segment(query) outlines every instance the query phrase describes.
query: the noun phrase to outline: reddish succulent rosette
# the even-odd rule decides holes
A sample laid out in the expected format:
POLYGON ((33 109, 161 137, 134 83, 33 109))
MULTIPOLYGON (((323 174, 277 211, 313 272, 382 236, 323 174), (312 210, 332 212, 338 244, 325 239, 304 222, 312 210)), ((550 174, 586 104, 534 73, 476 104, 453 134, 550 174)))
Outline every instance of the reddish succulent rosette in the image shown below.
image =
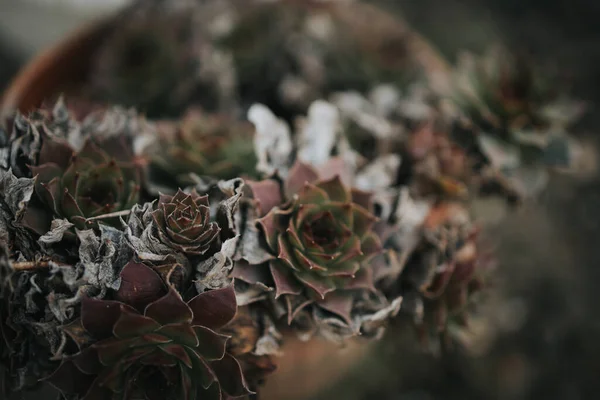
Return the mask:
POLYGON ((197 399, 223 399, 246 396, 250 393, 238 361, 225 350, 229 337, 216 332, 234 318, 237 309, 234 291, 231 287, 204 292, 186 302, 172 286, 166 285, 156 272, 144 264, 130 262, 121 272, 122 282, 114 300, 100 300, 85 298, 82 303, 80 319, 65 329, 82 348, 79 353, 65 359, 48 380, 67 395, 76 395, 84 399, 167 399, 174 398, 186 400, 197 399), (85 345, 89 337, 93 338, 93 344, 85 345))
POLYGON ((329 179, 320 179, 318 173, 308 165, 298 162, 293 166, 283 186, 284 200, 279 185, 273 180, 248 183, 252 190, 255 201, 263 216, 256 221, 272 258, 266 263, 254 264, 239 262, 234 274, 240 279, 254 284, 264 279, 272 281, 276 298, 282 297, 288 305, 288 320, 292 321, 297 312, 311 304, 315 304, 324 310, 336 314, 349 323, 353 301, 352 290, 373 290, 372 272, 369 266, 370 259, 381 251, 381 241, 372 229, 376 219, 367 209, 368 203, 364 194, 350 189, 336 176, 329 179))
POLYGON ((180 190, 173 196, 161 195, 156 208, 152 215, 161 241, 170 247, 186 254, 199 255, 206 253, 213 242, 218 236, 220 229, 216 223, 211 221, 208 195, 201 196, 194 191, 188 194, 180 190))

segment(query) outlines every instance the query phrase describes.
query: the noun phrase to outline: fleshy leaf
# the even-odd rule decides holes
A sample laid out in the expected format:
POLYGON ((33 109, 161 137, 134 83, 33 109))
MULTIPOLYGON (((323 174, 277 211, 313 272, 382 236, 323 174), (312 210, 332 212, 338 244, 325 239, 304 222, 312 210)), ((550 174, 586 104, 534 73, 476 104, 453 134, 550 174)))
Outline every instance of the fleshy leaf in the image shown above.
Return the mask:
POLYGON ((158 347, 166 353, 172 356, 189 368, 192 368, 192 362, 188 354, 183 347, 177 344, 166 344, 158 347))
POLYGON ((277 260, 272 260, 269 265, 275 284, 276 292, 276 298, 284 294, 292 294, 299 295, 302 291, 302 286, 296 280, 292 274, 290 268, 283 261, 277 260))
POLYGON ((257 206, 260 211, 258 216, 262 216, 266 214, 275 207, 283 203, 280 186, 278 182, 273 179, 265 179, 267 180, 257 181, 248 180, 244 182, 252 189, 253 197, 257 202, 257 206))
POLYGON ((115 324, 113 329, 114 335, 118 338, 128 338, 135 337, 155 331, 161 326, 154 320, 129 309, 122 305, 121 308, 121 315, 115 324))
POLYGON ((194 330, 199 341, 199 345, 196 350, 208 361, 221 359, 225 355, 226 343, 230 336, 228 336, 217 333, 208 328, 200 326, 195 326, 194 330))
POLYGON ((193 312, 193 318, 192 325, 203 326, 215 330, 221 328, 232 320, 236 313, 237 309, 235 293, 232 285, 224 288, 207 291, 198 295, 188 302, 188 306, 193 312))
POLYGON ((220 360, 211 362, 211 366, 219 378, 219 383, 223 391, 230 396, 235 397, 245 396, 253 393, 249 389, 244 377, 241 367, 237 360, 229 354, 227 354, 220 360))
POLYGON ((309 272, 299 271, 293 271, 293 274, 302 282, 311 289, 321 298, 325 298, 325 295, 335 290, 337 288, 331 278, 325 277, 319 277, 314 274, 309 272))
POLYGON ((190 347, 196 347, 199 343, 195 333, 191 326, 188 324, 169 324, 161 327, 155 332, 158 334, 163 335, 176 342, 190 347))
POLYGON ((81 313, 83 327, 96 339, 103 339, 112 336, 113 326, 119 318, 121 313, 121 303, 114 301, 97 300, 86 297, 82 298, 82 308, 81 313))
POLYGON ((348 325, 352 325, 351 314, 353 303, 353 297, 349 294, 343 293, 339 293, 335 292, 327 295, 324 300, 317 301, 317 304, 322 308, 341 317, 348 325))
POLYGON ((144 315, 154 320, 163 325, 171 323, 191 323, 193 318, 193 314, 191 309, 182 299, 180 294, 172 287, 169 287, 167 294, 161 298, 148 305, 145 310, 144 315))
POLYGON ((289 172, 288 178, 286 179, 284 187, 285 189, 286 198, 289 199, 293 197, 293 195, 299 193, 306 183, 312 183, 318 179, 318 173, 310 166, 299 161, 297 161, 292 167, 289 172))
POLYGON ((351 195, 349 190, 342 182, 338 175, 332 178, 333 179, 318 182, 316 185, 327 193, 331 201, 335 201, 343 203, 347 203, 351 201, 351 195))
POLYGON ((159 275, 149 267, 143 264, 130 261, 123 269, 120 274, 121 278, 121 284, 115 296, 117 300, 130 305, 142 313, 147 305, 166 294, 166 288, 159 275))

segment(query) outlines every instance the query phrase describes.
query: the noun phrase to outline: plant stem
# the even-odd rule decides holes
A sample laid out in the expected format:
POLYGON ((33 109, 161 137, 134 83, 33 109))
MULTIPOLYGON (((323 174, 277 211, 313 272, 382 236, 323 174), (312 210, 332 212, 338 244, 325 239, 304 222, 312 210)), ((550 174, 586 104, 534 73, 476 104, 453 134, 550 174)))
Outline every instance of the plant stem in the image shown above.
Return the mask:
POLYGON ((12 268, 16 271, 27 271, 41 269, 50 267, 50 262, 46 261, 35 262, 33 261, 27 261, 23 262, 20 262, 12 263, 12 268))

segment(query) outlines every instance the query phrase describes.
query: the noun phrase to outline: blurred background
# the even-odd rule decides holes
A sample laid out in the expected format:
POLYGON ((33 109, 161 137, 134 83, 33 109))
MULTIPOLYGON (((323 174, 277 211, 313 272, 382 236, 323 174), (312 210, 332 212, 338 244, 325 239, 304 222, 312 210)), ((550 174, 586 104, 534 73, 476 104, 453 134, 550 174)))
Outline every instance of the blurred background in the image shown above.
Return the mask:
MULTIPOLYGON (((500 264, 496 287, 502 296, 491 295, 481 312, 492 316, 485 321, 495 327, 488 333, 474 334, 473 351, 467 354, 453 354, 441 359, 422 353, 415 344, 397 337, 410 334, 393 329, 369 357, 342 382, 335 383, 313 399, 339 399, 352 400, 373 399, 396 400, 465 399, 594 399, 600 391, 600 249, 597 244, 600 231, 600 179, 574 180, 567 177, 554 177, 549 188, 537 203, 527 205, 498 222, 489 221, 487 231, 496 245, 500 264)), ((452 60, 461 49, 481 50, 498 41, 529 49, 543 62, 563 70, 572 80, 574 94, 588 102, 590 111, 576 130, 594 139, 600 123, 595 110, 600 94, 600 26, 596 21, 600 13, 600 3, 583 0, 388 0, 372 1, 402 16, 452 60)), ((128 0, 0 0, 0 89, 4 88, 21 66, 34 56, 82 25, 122 7, 128 0)), ((270 392, 280 393, 275 386, 270 392)))

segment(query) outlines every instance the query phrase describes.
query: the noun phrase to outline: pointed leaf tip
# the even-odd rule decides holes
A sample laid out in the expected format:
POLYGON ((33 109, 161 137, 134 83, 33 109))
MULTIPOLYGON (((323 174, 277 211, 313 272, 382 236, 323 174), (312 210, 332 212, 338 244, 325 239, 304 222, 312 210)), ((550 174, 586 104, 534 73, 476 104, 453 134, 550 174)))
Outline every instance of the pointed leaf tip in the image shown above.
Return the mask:
POLYGON ((199 294, 188 302, 189 307, 193 313, 193 319, 192 324, 196 326, 201 326, 215 330, 219 329, 231 321, 235 315, 237 310, 237 306, 235 294, 233 286, 229 286, 225 288, 212 290, 199 294))
POLYGON ((147 305, 165 295, 167 291, 166 286, 160 277, 152 268, 141 263, 130 261, 121 272, 121 284, 115 296, 117 300, 132 306, 142 313, 147 305))

